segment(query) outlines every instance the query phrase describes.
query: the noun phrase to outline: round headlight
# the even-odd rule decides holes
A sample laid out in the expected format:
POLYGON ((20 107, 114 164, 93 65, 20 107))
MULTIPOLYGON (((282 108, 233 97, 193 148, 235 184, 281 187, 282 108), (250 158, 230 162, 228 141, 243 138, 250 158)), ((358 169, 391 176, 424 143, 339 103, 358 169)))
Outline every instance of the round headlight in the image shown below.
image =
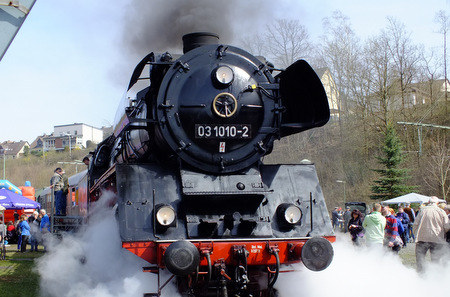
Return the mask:
POLYGON ((299 223, 302 217, 302 213, 301 209, 297 206, 291 203, 283 203, 279 205, 277 209, 277 213, 278 221, 281 227, 290 228, 291 228, 299 223))
POLYGON ((287 207, 284 214, 285 219, 288 223, 293 224, 297 224, 301 218, 301 209, 294 205, 290 205, 292 206, 287 207))
POLYGON ((174 221, 176 216, 173 208, 169 206, 163 206, 158 209, 156 214, 156 218, 159 224, 163 226, 167 226, 171 225, 174 221))
POLYGON ((234 74, 232 69, 230 67, 226 66, 220 66, 215 70, 214 77, 216 81, 217 82, 223 86, 227 86, 231 84, 234 78, 234 74))

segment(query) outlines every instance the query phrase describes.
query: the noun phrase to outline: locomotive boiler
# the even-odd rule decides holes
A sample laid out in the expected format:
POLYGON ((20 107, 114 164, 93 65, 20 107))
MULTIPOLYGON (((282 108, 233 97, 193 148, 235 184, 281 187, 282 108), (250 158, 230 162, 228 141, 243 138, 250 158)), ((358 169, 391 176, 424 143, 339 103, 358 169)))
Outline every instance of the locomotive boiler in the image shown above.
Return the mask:
POLYGON ((333 252, 331 244, 335 239, 314 164, 307 162, 300 164, 264 165, 261 158, 272 151, 274 141, 286 136, 324 125, 329 119, 328 101, 320 80, 307 62, 300 60, 285 69, 278 69, 261 57, 256 57, 237 47, 220 43, 217 35, 210 33, 194 33, 183 36, 183 54, 149 53, 136 67, 132 75, 128 90, 138 81, 146 82, 146 87, 138 91, 132 100, 126 94, 116 116, 114 133, 97 147, 89 173, 91 200, 97 200, 105 189, 117 192, 116 215, 123 247, 150 263, 146 270, 158 274, 158 290, 147 296, 159 296, 165 284, 160 284, 160 270, 167 270, 176 278, 180 294, 187 296, 272 296, 277 292, 272 289, 280 273, 292 270, 286 265, 300 262, 313 271, 324 270, 332 262, 333 252), (144 70, 148 71, 148 77, 141 77, 144 70))

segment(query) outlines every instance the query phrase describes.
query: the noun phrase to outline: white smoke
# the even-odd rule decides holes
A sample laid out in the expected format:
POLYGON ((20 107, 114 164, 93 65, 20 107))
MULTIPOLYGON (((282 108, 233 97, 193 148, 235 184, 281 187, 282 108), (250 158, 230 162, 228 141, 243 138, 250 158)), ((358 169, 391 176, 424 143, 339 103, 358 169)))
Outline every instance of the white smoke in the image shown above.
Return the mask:
MULTIPOLYGON (((90 222, 84 231, 72 236, 66 236, 61 240, 56 240, 48 245, 47 253, 38 260, 37 267, 41 277, 41 296, 93 297, 141 296, 145 293, 157 292, 157 278, 154 274, 142 272, 142 267, 149 266, 148 263, 122 248, 118 230, 112 209, 107 207, 108 199, 103 195, 102 203, 96 207, 95 215, 91 216, 90 222)), ((338 234, 338 241, 333 244, 334 252, 334 260, 326 270, 319 272, 310 271, 301 264, 295 266, 298 272, 280 274, 276 286, 281 297, 291 296, 314 297, 361 295, 367 297, 400 294, 404 296, 445 296, 447 289, 444 281, 450 277, 450 266, 443 263, 427 266, 425 274, 418 274, 414 268, 403 265, 400 257, 392 253, 352 247, 348 234, 338 234)), ((175 284, 170 284, 162 290, 162 296, 179 296, 175 284)), ((168 275, 163 275, 161 284, 167 279, 168 275)))
MULTIPOLYGON (((281 274, 275 286, 278 290, 280 296, 324 297, 333 296, 339 297, 358 296, 372 297, 400 295, 405 296, 443 296, 447 294, 447 288, 444 281, 450 277, 450 266, 443 263, 436 265, 428 264, 425 274, 418 274, 415 269, 404 265, 398 255, 382 250, 376 251, 354 247, 347 238, 341 238, 333 244, 334 252, 334 260, 326 270, 319 272, 314 272, 307 269, 301 264, 295 266, 300 272, 281 274)), ((341 237, 351 236, 338 234, 341 237)))
MULTIPOLYGON (((142 267, 151 265, 133 254, 121 248, 121 242, 117 225, 112 209, 106 206, 112 194, 103 195, 99 203, 96 207, 88 225, 83 232, 64 236, 62 240, 54 239, 47 244, 47 253, 38 260, 37 268, 41 278, 41 296, 53 296, 78 297, 85 296, 96 297, 141 296, 145 293, 152 293, 157 292, 157 276, 147 272, 142 272, 142 267)), ((178 296, 173 285, 169 285, 162 292, 164 296, 178 296)), ((163 275, 163 281, 168 277, 163 275)))

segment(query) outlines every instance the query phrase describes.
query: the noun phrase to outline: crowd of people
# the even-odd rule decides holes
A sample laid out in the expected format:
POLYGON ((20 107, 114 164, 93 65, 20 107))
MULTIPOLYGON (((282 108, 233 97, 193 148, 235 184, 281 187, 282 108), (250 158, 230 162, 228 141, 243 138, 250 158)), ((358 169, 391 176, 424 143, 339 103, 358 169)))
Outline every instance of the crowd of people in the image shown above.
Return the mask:
POLYGON ((16 244, 17 242, 17 251, 23 252, 27 252, 27 245, 30 245, 30 251, 38 252, 38 245, 42 243, 45 252, 45 234, 50 233, 50 221, 45 209, 41 209, 40 211, 34 211, 32 215, 28 217, 26 214, 18 215, 16 211, 14 214, 14 222, 10 221, 4 226, 0 226, 1 234, 5 238, 3 238, 5 245, 16 244))
POLYGON ((415 211, 410 204, 399 205, 397 211, 392 208, 379 204, 375 204, 370 214, 365 216, 357 209, 347 209, 348 213, 347 218, 344 212, 340 216, 337 207, 332 213, 333 228, 337 228, 340 222, 344 222, 345 231, 350 233, 352 242, 356 246, 362 246, 361 238, 364 238, 365 245, 370 248, 385 248, 397 253, 409 243, 415 242, 415 253, 416 257, 417 271, 424 272, 425 255, 430 251, 431 261, 436 262, 446 254, 450 255, 450 206, 445 203, 439 203, 439 198, 432 196, 427 205, 423 204, 415 211))
MULTIPOLYGON (((45 242, 43 234, 50 232, 50 221, 45 209, 41 209, 40 211, 35 211, 29 218, 26 214, 20 215, 15 210, 14 215, 14 221, 9 221, 5 226, 0 217, 0 242, 5 239, 5 244, 13 244, 17 243, 17 247, 18 251, 25 252, 28 243, 31 247, 31 251, 38 251, 38 244, 45 242)), ((55 203, 55 216, 66 216, 67 196, 69 187, 68 178, 62 168, 59 167, 54 170, 54 173, 50 180, 50 188, 54 191, 55 203)), ((86 156, 83 160, 84 164, 89 165, 90 159, 86 156)))

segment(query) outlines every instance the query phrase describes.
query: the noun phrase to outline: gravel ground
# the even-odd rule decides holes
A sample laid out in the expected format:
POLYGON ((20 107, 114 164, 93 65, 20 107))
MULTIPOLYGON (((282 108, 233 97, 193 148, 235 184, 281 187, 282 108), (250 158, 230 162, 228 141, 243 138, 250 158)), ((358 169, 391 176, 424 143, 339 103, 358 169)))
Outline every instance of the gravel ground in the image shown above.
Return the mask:
POLYGON ((402 248, 400 252, 399 251, 399 256, 400 256, 404 265, 409 267, 416 268, 415 249, 415 243, 408 243, 406 247, 402 248))

